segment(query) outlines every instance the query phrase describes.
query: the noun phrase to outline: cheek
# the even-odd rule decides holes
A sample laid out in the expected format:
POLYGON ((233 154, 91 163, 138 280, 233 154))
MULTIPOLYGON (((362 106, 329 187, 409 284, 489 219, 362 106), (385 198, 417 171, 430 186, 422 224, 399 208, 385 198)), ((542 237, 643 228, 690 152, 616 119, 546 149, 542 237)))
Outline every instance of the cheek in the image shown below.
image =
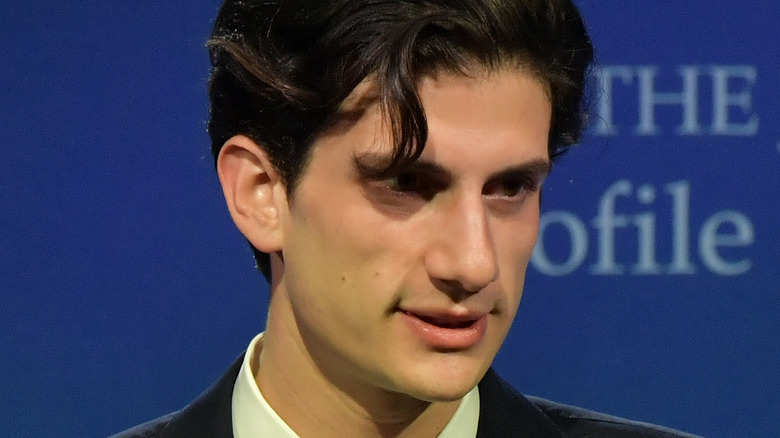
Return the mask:
POLYGON ((538 208, 529 208, 524 214, 507 220, 497 222, 494 229, 496 230, 494 238, 499 252, 518 266, 522 267, 529 262, 532 253, 538 237, 539 227, 539 212, 538 208))
POLYGON ((377 218, 355 201, 351 201, 345 206, 335 209, 328 205, 312 202, 307 203, 305 209, 301 203, 286 232, 285 251, 291 256, 285 259, 286 280, 298 290, 316 290, 327 294, 328 298, 318 297, 314 299, 327 301, 346 300, 354 303, 356 298, 347 296, 363 289, 365 293, 376 293, 376 284, 391 279, 395 267, 390 256, 398 252, 397 247, 403 240, 394 235, 393 228, 384 223, 378 223, 377 218))
POLYGON ((523 287, 526 270, 538 237, 539 214, 538 209, 530 211, 521 217, 499 224, 498 231, 495 236, 496 248, 500 264, 499 271, 508 290, 516 291, 518 301, 523 287))

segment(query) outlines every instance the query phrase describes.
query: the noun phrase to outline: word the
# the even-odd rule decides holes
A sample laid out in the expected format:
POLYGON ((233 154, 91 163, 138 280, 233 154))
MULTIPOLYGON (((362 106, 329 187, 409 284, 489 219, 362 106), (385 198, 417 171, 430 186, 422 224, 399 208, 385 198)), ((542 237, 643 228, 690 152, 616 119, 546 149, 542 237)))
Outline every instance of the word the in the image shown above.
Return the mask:
POLYGON ((600 69, 600 94, 593 134, 607 136, 619 135, 621 123, 632 123, 634 136, 661 136, 662 129, 657 120, 659 111, 673 110, 675 118, 681 109, 681 120, 674 132, 682 136, 704 135, 725 136, 756 136, 759 128, 759 118, 753 109, 753 88, 757 80, 756 66, 735 65, 698 66, 692 65, 678 67, 676 73, 662 72, 658 66, 646 65, 637 66, 621 65, 609 65, 600 69), (616 114, 627 116, 628 120, 616 120, 616 114), (703 112, 708 118, 708 126, 702 119, 703 112), (668 81, 682 85, 667 85, 668 81), (659 79, 664 85, 658 86, 659 79))

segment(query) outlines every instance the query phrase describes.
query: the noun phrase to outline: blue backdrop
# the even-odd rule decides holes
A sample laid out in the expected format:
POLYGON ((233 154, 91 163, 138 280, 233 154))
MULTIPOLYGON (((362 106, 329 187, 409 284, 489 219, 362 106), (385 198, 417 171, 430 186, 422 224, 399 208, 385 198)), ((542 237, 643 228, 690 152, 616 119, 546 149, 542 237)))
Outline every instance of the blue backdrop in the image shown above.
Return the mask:
MULTIPOLYGON (((780 341, 779 256, 780 122, 779 2, 768 1, 609 2, 584 0, 580 3, 598 51, 600 101, 593 103, 593 125, 585 142, 559 164, 547 184, 541 235, 516 324, 496 362, 499 371, 523 392, 716 437, 774 437, 780 425, 780 341)), ((0 353, 0 422, 4 436, 102 436, 183 406, 214 380, 263 326, 268 287, 253 269, 250 253, 226 212, 208 151, 206 83, 208 67, 204 44, 219 2, 29 1, 0 4, 2 51, 0 101, 0 289, 2 293, 0 353)))

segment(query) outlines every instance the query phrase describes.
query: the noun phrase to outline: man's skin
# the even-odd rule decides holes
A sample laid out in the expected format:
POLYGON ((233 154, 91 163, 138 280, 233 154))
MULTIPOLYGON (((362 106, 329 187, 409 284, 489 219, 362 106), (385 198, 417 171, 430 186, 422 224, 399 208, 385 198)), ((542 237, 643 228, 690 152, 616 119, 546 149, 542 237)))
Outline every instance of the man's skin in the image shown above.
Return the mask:
POLYGON ((522 294, 525 272, 538 234, 540 185, 550 168, 547 145, 552 107, 544 84, 514 65, 490 71, 475 67, 467 76, 439 71, 420 80, 419 91, 429 125, 428 143, 417 163, 387 180, 367 177, 358 164, 376 165, 391 155, 389 125, 381 113, 370 77, 358 86, 341 107, 345 119, 316 139, 301 181, 290 196, 260 145, 241 135, 229 139, 219 154, 217 169, 230 212, 237 226, 256 249, 272 254, 272 292, 262 352, 254 359, 256 380, 267 402, 301 437, 435 437, 448 422, 463 396, 475 386, 491 364, 510 327, 522 294))

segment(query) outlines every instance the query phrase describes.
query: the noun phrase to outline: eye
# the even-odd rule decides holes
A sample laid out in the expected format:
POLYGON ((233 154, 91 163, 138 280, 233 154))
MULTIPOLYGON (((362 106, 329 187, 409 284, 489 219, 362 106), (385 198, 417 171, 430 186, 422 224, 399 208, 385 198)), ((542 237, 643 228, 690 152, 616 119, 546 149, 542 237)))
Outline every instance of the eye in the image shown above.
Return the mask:
POLYGON ((539 191, 540 187, 540 182, 536 179, 517 175, 495 179, 484 186, 483 190, 483 194, 493 201, 499 203, 495 206, 502 205, 509 207, 511 211, 523 206, 528 198, 539 191))
POLYGON ((389 189, 395 192, 406 195, 416 195, 427 200, 431 199, 443 188, 443 184, 433 178, 429 175, 422 172, 410 171, 403 171, 392 177, 383 180, 384 185, 389 189))
POLYGON ((506 181, 502 183, 496 185, 498 186, 495 191, 496 195, 507 197, 515 197, 517 196, 527 189, 527 185, 524 181, 516 180, 512 180, 510 181, 506 181))
POLYGON ((483 194, 496 197, 511 198, 523 197, 532 192, 538 190, 538 184, 525 178, 508 178, 495 181, 492 181, 485 185, 483 190, 483 194))
POLYGON ((420 176, 411 172, 403 172, 393 177, 385 180, 389 188, 397 191, 406 192, 419 190, 423 185, 420 176))

